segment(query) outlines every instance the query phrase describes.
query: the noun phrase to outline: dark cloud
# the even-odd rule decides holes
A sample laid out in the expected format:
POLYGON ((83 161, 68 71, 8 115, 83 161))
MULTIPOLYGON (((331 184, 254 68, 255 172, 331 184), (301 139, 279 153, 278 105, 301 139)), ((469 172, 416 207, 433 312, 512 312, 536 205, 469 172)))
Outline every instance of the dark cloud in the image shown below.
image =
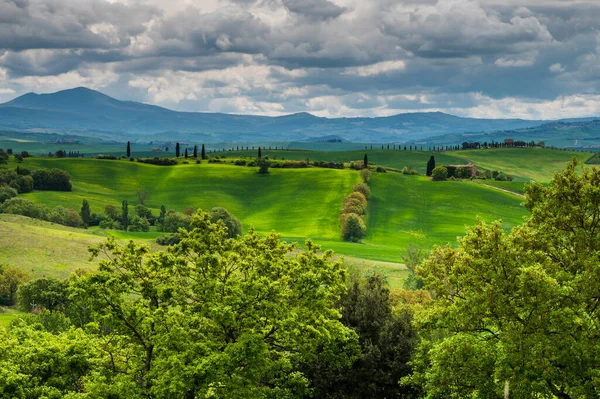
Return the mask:
POLYGON ((283 0, 283 4, 290 12, 309 18, 309 19, 324 20, 336 18, 348 10, 343 7, 338 6, 327 0, 283 0))
POLYGON ((402 109, 455 109, 476 107, 475 100, 483 97, 490 101, 515 98, 541 102, 568 96, 600 93, 600 37, 597 30, 600 4, 590 1, 528 0, 377 0, 224 0, 188 5, 181 0, 127 1, 111 3, 103 0, 0 0, 0 76, 6 79, 0 88, 17 92, 60 87, 61 78, 66 84, 90 81, 121 97, 154 101, 189 110, 220 110, 281 109, 291 112, 315 108, 332 101, 338 111, 378 112, 387 107, 402 109))

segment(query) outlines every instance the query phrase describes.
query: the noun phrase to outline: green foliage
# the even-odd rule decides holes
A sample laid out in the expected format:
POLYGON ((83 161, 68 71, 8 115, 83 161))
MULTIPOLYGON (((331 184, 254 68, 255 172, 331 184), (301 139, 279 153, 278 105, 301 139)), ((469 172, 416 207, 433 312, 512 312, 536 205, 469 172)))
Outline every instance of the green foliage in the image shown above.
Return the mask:
POLYGON ((0 205, 4 203, 6 201, 17 196, 18 193, 17 190, 11 187, 5 186, 0 186, 0 205))
POLYGON ((402 168, 401 173, 407 175, 416 175, 419 173, 414 169, 406 166, 402 168))
POLYGON ((242 224, 235 216, 230 213, 225 209, 221 207, 212 208, 209 212, 210 218, 212 223, 217 223, 219 220, 223 222, 227 228, 228 236, 230 238, 234 238, 242 235, 242 224))
MULTIPOLYGON (((259 156, 259 157, 256 162, 259 168, 258 174, 265 174, 269 173, 270 162, 266 159, 259 156)), ((259 151, 260 153, 260 149, 259 147, 259 151)))
POLYGON ((29 200, 20 197, 16 197, 7 200, 3 203, 0 209, 3 213, 16 214, 31 217, 37 219, 44 220, 48 220, 49 210, 45 205, 37 204, 29 200))
POLYGON ((81 212, 80 213, 81 219, 83 223, 83 226, 87 228, 90 224, 91 214, 91 210, 89 204, 89 202, 85 199, 83 199, 82 204, 81 212))
POLYGON ((129 222, 128 207, 128 203, 127 199, 122 201, 121 218, 121 223, 123 227, 124 230, 128 230, 129 222))
POLYGON ((370 180, 371 175, 371 171, 368 169, 361 169, 360 173, 363 183, 368 184, 370 180))
POLYGON ((431 155, 427 163, 426 172, 426 176, 431 176, 432 174, 432 172, 435 168, 435 159, 433 155, 431 155))
POLYGON ((389 290, 385 285, 381 276, 373 273, 365 278, 353 277, 349 286, 348 293, 342 297, 340 302, 342 310, 342 323, 356 332, 359 338, 360 354, 353 359, 351 368, 345 368, 326 363, 320 359, 307 366, 313 374, 311 378, 315 384, 314 398, 392 398, 396 397, 409 398, 419 398, 419 390, 413 387, 399 386, 398 381, 409 374, 411 370, 408 364, 418 340, 416 333, 411 324, 413 316, 407 311, 393 311, 389 290))
POLYGON ((61 206, 56 206, 48 215, 48 221, 59 224, 72 227, 84 227, 84 223, 80 215, 75 210, 71 208, 67 209, 61 206))
POLYGON ((150 222, 144 217, 142 217, 135 215, 129 220, 128 228, 127 226, 127 231, 132 232, 148 232, 150 228, 150 222))
POLYGON ((358 192, 364 195, 364 197, 368 199, 370 197, 371 193, 369 186, 365 183, 358 183, 353 187, 353 191, 358 192))
POLYGON ((92 306, 94 319, 101 321, 101 329, 89 331, 101 342, 109 367, 101 374, 94 372, 84 385, 89 395, 103 397, 120 385, 119 395, 138 397, 304 397, 309 393, 308 381, 300 366, 321 356, 332 362, 344 362, 349 356, 343 352, 321 353, 321 349, 335 342, 351 349, 357 335, 342 325, 335 305, 345 290, 345 272, 339 262, 331 262, 332 252, 319 255, 319 247, 307 242, 307 252, 293 253, 294 246, 281 243, 276 235, 260 237, 253 233, 239 239, 227 239, 227 233, 222 224, 212 224, 208 214, 200 213, 193 218, 190 232, 180 231, 181 242, 164 252, 150 254, 148 248, 131 243, 121 248, 113 239, 92 250, 95 255, 106 252, 111 259, 101 261, 98 272, 79 279, 75 282, 73 298, 85 298, 92 306))
POLYGON ((190 217, 186 215, 172 211, 169 211, 165 217, 163 223, 159 226, 159 230, 163 232, 169 232, 174 233, 181 229, 189 229, 190 225, 190 217))
POLYGON ((432 180, 437 181, 443 181, 447 179, 448 177, 448 171, 446 167, 444 166, 438 166, 433 169, 431 174, 432 180))
POLYGON ((18 268, 10 266, 5 266, 0 263, 0 302, 4 305, 12 305, 16 304, 16 298, 17 291, 20 285, 26 282, 30 279, 30 274, 27 272, 18 268))
POLYGON ((344 214, 341 218, 341 226, 342 238, 346 241, 357 242, 364 238, 366 234, 366 226, 361 216, 357 214, 353 213, 344 214))
POLYGON ((69 285, 67 281, 54 278, 41 278, 22 285, 18 290, 18 301, 20 309, 29 312, 36 308, 45 309, 51 312, 58 310, 65 311, 68 301, 68 289, 69 285))
POLYGON ((52 169, 46 169, 34 170, 32 173, 32 177, 34 181, 34 189, 39 190, 72 191, 71 177, 69 173, 60 169, 54 168, 52 169))
POLYGON ((498 223, 488 224, 481 222, 469 229, 457 248, 437 248, 418 270, 424 279, 426 287, 436 299, 419 320, 424 340, 415 364, 420 370, 412 380, 423 382, 431 397, 499 397, 508 386, 510 397, 554 397, 569 398, 598 396, 600 380, 596 371, 600 368, 598 300, 598 284, 590 284, 600 272, 600 171, 585 169, 579 174, 573 161, 563 173, 555 175, 550 186, 528 185, 525 205, 532 215, 524 225, 506 234, 498 223))

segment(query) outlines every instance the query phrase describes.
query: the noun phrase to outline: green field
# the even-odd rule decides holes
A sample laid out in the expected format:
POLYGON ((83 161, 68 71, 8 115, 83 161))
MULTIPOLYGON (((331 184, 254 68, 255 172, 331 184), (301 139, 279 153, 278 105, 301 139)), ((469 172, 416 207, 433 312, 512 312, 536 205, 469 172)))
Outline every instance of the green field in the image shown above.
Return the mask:
POLYGON ((30 168, 55 167, 67 170, 73 177, 73 192, 33 192, 22 197, 51 206, 63 205, 79 209, 84 198, 90 202, 93 211, 101 212, 105 204, 119 205, 124 198, 132 205, 138 203, 137 190, 144 189, 150 192, 146 204, 156 211, 164 204, 167 208, 181 211, 190 206, 207 209, 220 205, 234 213, 243 223, 246 229, 253 227, 261 234, 276 230, 285 240, 303 242, 307 237, 341 254, 364 259, 399 262, 401 250, 412 243, 428 248, 436 243, 455 242, 456 237, 463 234, 467 225, 474 224, 478 215, 487 220, 502 218, 508 227, 520 223, 525 213, 519 197, 469 182, 432 182, 421 176, 409 176, 396 173, 374 174, 371 184, 373 194, 367 214, 368 235, 362 244, 340 242, 338 218, 343 199, 360 179, 356 171, 318 168, 298 169, 272 169, 268 175, 257 175, 256 168, 215 164, 193 164, 164 167, 131 162, 83 159, 27 159, 23 165, 30 168))
POLYGON ((1 308, 0 311, 0 328, 3 327, 8 327, 10 323, 18 317, 22 315, 25 315, 26 313, 15 309, 9 308, 1 308))
MULTIPOLYGON (((425 173, 427 161, 432 154, 435 158, 436 165, 463 164, 470 162, 476 165, 481 169, 496 170, 512 175, 516 181, 528 182, 532 180, 549 183, 554 173, 563 169, 574 157, 583 162, 592 157, 593 153, 537 148, 516 148, 512 149, 489 149, 439 152, 421 151, 385 150, 378 149, 374 150, 334 151, 282 150, 263 150, 263 156, 280 159, 302 160, 304 159, 343 162, 355 161, 362 162, 365 152, 370 163, 396 169, 401 169, 406 166, 416 169, 421 175, 425 173)), ((257 156, 255 151, 234 151, 221 154, 228 157, 249 156, 257 156)))

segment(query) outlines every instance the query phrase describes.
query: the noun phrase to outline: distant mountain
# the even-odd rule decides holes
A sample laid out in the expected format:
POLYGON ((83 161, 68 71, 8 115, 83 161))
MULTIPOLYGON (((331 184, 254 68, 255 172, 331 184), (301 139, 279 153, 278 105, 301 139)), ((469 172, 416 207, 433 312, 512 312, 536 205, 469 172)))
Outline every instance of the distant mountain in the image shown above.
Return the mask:
POLYGON ((4 104, 0 104, 0 128, 18 130, 66 133, 123 141, 131 138, 153 140, 184 140, 210 142, 249 142, 314 140, 326 136, 336 136, 348 142, 408 142, 433 137, 468 132, 485 132, 526 128, 540 125, 543 121, 512 119, 483 119, 463 118, 439 112, 427 113, 408 113, 376 118, 321 118, 304 112, 278 117, 271 117, 214 113, 179 112, 156 106, 135 102, 118 100, 96 91, 81 87, 49 94, 28 93, 4 104))
POLYGON ((465 142, 479 142, 481 143, 494 141, 501 142, 506 138, 512 138, 516 140, 531 141, 543 141, 546 146, 582 148, 600 148, 600 118, 580 118, 546 123, 528 128, 486 132, 451 134, 432 137, 420 140, 414 140, 410 143, 417 144, 428 146, 435 146, 456 145, 465 142))

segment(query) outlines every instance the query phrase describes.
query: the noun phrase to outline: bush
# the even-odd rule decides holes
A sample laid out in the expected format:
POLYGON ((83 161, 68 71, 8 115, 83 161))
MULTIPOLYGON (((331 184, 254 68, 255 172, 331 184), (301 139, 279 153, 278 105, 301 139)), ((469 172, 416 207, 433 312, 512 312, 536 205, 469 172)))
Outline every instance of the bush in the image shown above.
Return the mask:
POLYGON ((353 191, 361 193, 368 199, 369 198, 371 193, 370 190, 370 189, 367 184, 363 183, 358 183, 353 187, 353 191))
POLYGON ((37 190, 45 190, 68 191, 72 191, 71 177, 67 171, 56 169, 42 169, 33 171, 32 175, 34 182, 34 188, 37 190))
POLYGON ((132 232, 148 232, 150 228, 150 224, 148 220, 144 217, 142 217, 135 215, 137 216, 134 216, 130 219, 129 224, 127 228, 127 231, 132 232))
POLYGON ((161 226, 159 225, 160 231, 173 233, 177 232, 180 227, 184 229, 189 230, 190 224, 190 217, 183 214, 172 211, 169 211, 166 216, 161 226))
POLYGON ((244 166, 248 163, 246 162, 248 161, 239 159, 234 161, 234 164, 238 166, 244 166))
POLYGON ((432 172, 432 180, 437 181, 442 181, 446 180, 448 176, 448 172, 446 167, 442 166, 437 166, 439 167, 434 168, 432 172))
POLYGON ((48 220, 49 210, 45 205, 40 205, 36 204, 32 201, 21 198, 16 197, 7 200, 3 203, 0 209, 3 213, 14 214, 25 216, 42 220, 48 220))
POLYGON ((194 162, 197 164, 201 164, 201 160, 198 159, 194 162))
POLYGON ((367 184, 370 180, 371 175, 371 171, 367 169, 361 169, 360 172, 361 177, 364 183, 367 184))
POLYGON ((165 246, 172 245, 179 243, 181 239, 178 233, 174 233, 172 234, 158 237, 156 240, 157 244, 165 246))
POLYGON ((121 230, 122 226, 120 221, 107 218, 108 219, 101 220, 98 226, 102 229, 106 229, 121 230))
POLYGON ((316 167, 328 168, 339 169, 344 169, 344 163, 342 162, 338 162, 318 161, 314 161, 313 164, 316 167))
POLYGON ((61 206, 58 206, 52 210, 48 216, 48 220, 51 222, 71 227, 83 227, 84 224, 82 219, 78 212, 71 208, 67 209, 61 206))
POLYGON ((357 214, 351 213, 342 215, 341 220, 341 226, 342 238, 346 241, 357 242, 361 240, 366 234, 366 227, 364 222, 361 216, 357 214))
POLYGON ((405 166, 401 171, 402 174, 409 175, 418 175, 418 173, 415 169, 405 166))
POLYGON ((233 238, 237 237, 238 235, 242 235, 242 223, 234 216, 225 209, 221 207, 212 208, 209 212, 210 218, 212 223, 215 223, 220 220, 226 225, 228 232, 228 237, 233 238))
POLYGON ((153 158, 141 158, 137 159, 137 162, 161 166, 170 166, 177 165, 177 162, 178 163, 176 159, 166 158, 160 158, 157 157, 153 158))
POLYGON ((26 175, 19 175, 16 180, 16 184, 18 187, 17 189, 19 193, 27 193, 33 191, 34 187, 34 180, 32 176, 26 175))
POLYGON ((366 212, 367 207, 367 203, 358 199, 354 198, 351 198, 344 201, 344 207, 342 213, 356 213, 360 215, 364 215, 366 212))
POLYGON ((375 172, 382 173, 386 173, 387 171, 384 167, 380 166, 377 166, 375 170, 377 171, 375 172))
POLYGON ((114 155, 108 155, 100 154, 96 156, 96 159, 109 160, 118 160, 119 158, 114 155))
POLYGON ((256 161, 259 167, 259 169, 258 173, 261 174, 265 174, 269 173, 270 162, 265 157, 256 161))
POLYGON ((5 186, 0 186, 0 204, 2 204, 6 201, 17 196, 18 193, 17 190, 11 187, 5 186))

